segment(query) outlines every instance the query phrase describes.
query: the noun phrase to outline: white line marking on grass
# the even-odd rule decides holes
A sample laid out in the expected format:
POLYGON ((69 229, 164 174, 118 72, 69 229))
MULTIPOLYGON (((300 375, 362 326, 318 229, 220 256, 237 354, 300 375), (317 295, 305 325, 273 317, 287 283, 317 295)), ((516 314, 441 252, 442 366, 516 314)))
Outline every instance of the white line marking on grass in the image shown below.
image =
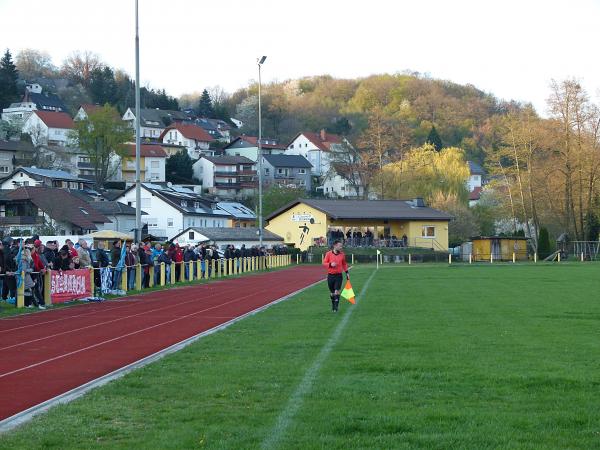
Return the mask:
MULTIPOLYGON (((293 421, 303 402, 304 397, 309 394, 321 368, 322 365, 329 355, 339 339, 347 324, 352 313, 360 302, 358 300, 356 306, 348 308, 348 312, 344 315, 332 334, 319 353, 312 364, 308 369, 294 393, 291 395, 285 408, 279 416, 275 425, 267 437, 263 442, 261 447, 265 449, 273 448, 277 448, 280 440, 293 421)), ((357 297, 361 298, 365 294, 372 279, 377 270, 373 270, 357 297)))

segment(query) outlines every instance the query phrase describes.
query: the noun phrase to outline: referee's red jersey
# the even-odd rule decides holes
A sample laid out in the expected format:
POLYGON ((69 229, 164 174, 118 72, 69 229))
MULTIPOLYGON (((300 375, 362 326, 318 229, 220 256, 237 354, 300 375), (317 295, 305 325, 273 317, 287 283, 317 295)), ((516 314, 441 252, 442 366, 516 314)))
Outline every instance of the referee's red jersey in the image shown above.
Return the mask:
POLYGON ((328 251, 325 256, 323 261, 323 265, 328 269, 328 274, 340 274, 344 272, 348 271, 348 267, 345 256, 343 252, 336 254, 332 251, 328 251), (335 267, 331 267, 331 263, 336 263, 335 267))

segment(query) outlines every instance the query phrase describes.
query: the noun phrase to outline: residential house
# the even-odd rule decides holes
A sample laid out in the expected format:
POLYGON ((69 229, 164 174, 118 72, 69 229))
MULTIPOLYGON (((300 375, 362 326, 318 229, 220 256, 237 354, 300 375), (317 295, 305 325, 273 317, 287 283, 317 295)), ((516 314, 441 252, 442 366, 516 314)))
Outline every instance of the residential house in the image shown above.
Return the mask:
POLYGON ((74 124, 72 119, 67 113, 50 111, 35 110, 27 119, 23 126, 23 133, 29 134, 34 145, 55 145, 66 146, 71 140, 70 134, 74 128, 74 124))
MULTIPOLYGON (((258 162, 258 138, 254 136, 250 136, 242 135, 234 140, 223 149, 225 154, 231 156, 243 156, 255 162, 258 162)), ((268 138, 261 138, 261 151, 263 155, 274 154, 282 154, 286 151, 286 147, 279 144, 276 140, 268 138)))
POLYGON ((172 156, 179 153, 183 151, 188 151, 186 147, 182 145, 165 143, 163 142, 164 143, 158 145, 164 150, 168 157, 172 156))
POLYGON ((258 186, 254 161, 244 156, 203 156, 196 162, 193 165, 194 176, 201 181, 204 191, 211 194, 222 196, 225 198, 240 198, 252 194, 258 186))
POLYGON ((0 177, 8 176, 14 170, 17 159, 19 157, 24 153, 30 155, 34 150, 33 146, 28 142, 24 141, 0 140, 0 177))
MULTIPOLYGON (((180 111, 171 110, 149 109, 144 108, 140 110, 141 117, 140 124, 140 133, 142 139, 158 140, 165 129, 166 128, 174 123, 181 122, 187 120, 187 115, 180 111)), ((128 108, 122 118, 123 120, 127 122, 134 131, 134 137, 135 135, 135 109, 128 108)))
POLYGON ((220 119, 198 118, 195 121, 196 124, 201 127, 214 139, 221 142, 227 143, 231 143, 231 126, 226 122, 220 119))
MULTIPOLYGON (((140 175, 142 181, 165 182, 165 167, 167 155, 160 145, 150 144, 141 144, 140 149, 140 175)), ((136 163, 136 148, 135 144, 126 144, 126 154, 122 158, 120 164, 120 179, 129 183, 135 183, 136 163)))
MULTIPOLYGON (((230 216, 226 211, 217 208, 216 203, 209 201, 191 190, 148 183, 141 183, 141 208, 148 214, 142 217, 142 221, 148 226, 148 234, 169 240, 188 227, 226 227, 230 216)), ((136 204, 136 197, 135 186, 132 186, 117 197, 117 201, 135 208, 136 204)))
POLYGON ((484 182, 483 178, 486 173, 481 165, 473 161, 467 161, 469 168, 470 175, 467 184, 469 192, 473 192, 476 188, 480 188, 483 186, 484 182))
POLYGON ((92 188, 92 184, 89 180, 81 178, 64 171, 59 170, 43 169, 32 167, 21 167, 16 169, 8 176, 0 181, 0 189, 7 190, 13 190, 20 187, 35 186, 40 186, 52 188, 73 189, 80 190, 92 188))
POLYGON ((30 230, 34 233, 39 227, 53 228, 53 232, 46 234, 67 235, 83 235, 97 230, 110 221, 107 217, 92 207, 84 200, 65 189, 58 189, 42 186, 24 186, 8 191, 0 191, 0 229, 7 233, 11 233, 16 230, 30 230))
POLYGON ((57 95, 45 92, 42 92, 41 86, 36 83, 26 85, 25 93, 21 102, 28 103, 33 103, 36 105, 36 109, 40 111, 59 112, 63 112, 67 113, 68 109, 61 99, 57 95))
MULTIPOLYGON (((97 201, 91 200, 89 202, 90 206, 104 215, 111 221, 98 228, 100 230, 108 230, 120 232, 133 235, 136 224, 136 209, 126 204, 115 201, 97 201)), ((142 216, 148 215, 145 211, 141 211, 142 216)))
POLYGON ((349 145, 342 137, 329 133, 322 129, 320 133, 304 132, 298 133, 287 146, 286 154, 304 156, 312 165, 312 174, 321 177, 326 175, 330 170, 334 152, 339 151, 344 151, 344 145, 349 145))
POLYGON ((321 187, 320 185, 317 189, 321 190, 324 196, 330 198, 362 198, 364 194, 364 189, 359 182, 355 183, 351 183, 348 179, 339 175, 333 167, 331 167, 328 173, 323 177, 321 187))
POLYGON ((175 123, 175 124, 168 126, 159 137, 159 141, 166 144, 175 144, 186 147, 189 155, 193 159, 197 160, 205 151, 209 149, 210 143, 214 141, 213 137, 202 128, 196 125, 184 123, 175 123))
POLYGON ((231 217, 228 222, 227 226, 233 228, 245 228, 254 226, 256 223, 256 215, 253 210, 242 204, 237 202, 232 202, 220 201, 216 204, 218 209, 223 210, 231 215, 231 217))
MULTIPOLYGON (((213 244, 224 251, 227 245, 233 245, 239 249, 243 244, 247 249, 260 244, 258 232, 258 228, 253 227, 243 228, 212 228, 190 227, 173 237, 173 240, 177 242, 181 245, 194 244, 205 242, 213 244)), ((263 230, 263 245, 267 247, 278 245, 283 245, 284 241, 282 237, 267 230, 263 230)))
POLYGON ((311 172, 312 165, 306 158, 300 155, 294 155, 281 154, 277 155, 263 155, 263 181, 265 185, 275 184, 281 186, 305 189, 307 191, 311 191, 311 181, 312 177, 311 172))
POLYGON ((18 102, 14 103, 11 103, 8 108, 5 108, 2 110, 1 119, 8 122, 13 124, 21 129, 23 125, 27 118, 31 115, 33 111, 37 110, 37 105, 33 102, 18 102))
POLYGON ((97 111, 102 108, 102 106, 94 104, 82 104, 78 110, 74 117, 74 121, 87 120, 90 114, 97 111))

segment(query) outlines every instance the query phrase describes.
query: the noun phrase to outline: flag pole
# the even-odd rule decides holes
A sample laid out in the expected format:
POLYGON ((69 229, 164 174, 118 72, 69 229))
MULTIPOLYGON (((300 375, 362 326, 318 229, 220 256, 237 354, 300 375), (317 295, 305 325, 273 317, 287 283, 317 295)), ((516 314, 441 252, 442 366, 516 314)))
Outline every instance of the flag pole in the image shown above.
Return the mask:
POLYGON ((377 267, 375 268, 379 269, 379 259, 380 251, 378 250, 376 250, 376 253, 377 267))

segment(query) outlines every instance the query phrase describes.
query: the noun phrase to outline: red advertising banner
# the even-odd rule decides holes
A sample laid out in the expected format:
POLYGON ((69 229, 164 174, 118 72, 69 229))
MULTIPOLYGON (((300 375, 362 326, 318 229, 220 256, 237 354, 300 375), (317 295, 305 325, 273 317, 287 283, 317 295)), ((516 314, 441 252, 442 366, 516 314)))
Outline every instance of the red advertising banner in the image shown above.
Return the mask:
POLYGON ((58 271, 51 271, 51 299, 52 303, 62 303, 82 298, 88 297, 92 295, 92 289, 90 279, 90 272, 87 268, 62 272, 58 271))

